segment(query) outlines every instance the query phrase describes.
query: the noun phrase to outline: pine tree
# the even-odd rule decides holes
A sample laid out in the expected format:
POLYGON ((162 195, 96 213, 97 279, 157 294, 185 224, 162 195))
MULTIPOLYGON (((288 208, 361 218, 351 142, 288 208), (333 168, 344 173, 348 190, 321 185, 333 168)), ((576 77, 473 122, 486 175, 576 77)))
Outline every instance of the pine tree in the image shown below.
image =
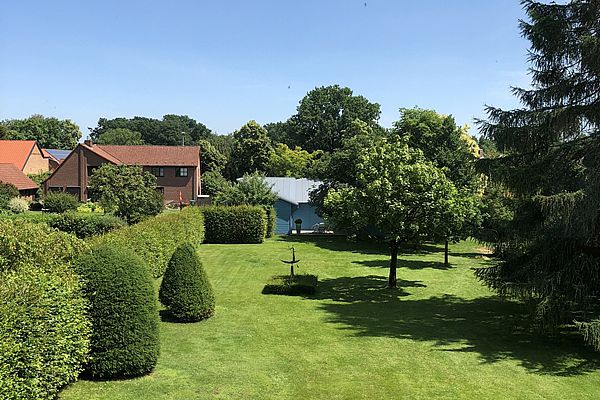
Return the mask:
POLYGON ((507 111, 487 106, 488 121, 478 121, 484 135, 495 140, 504 156, 490 161, 487 166, 495 179, 501 180, 515 199, 516 211, 508 229, 495 245, 503 256, 503 262, 496 267, 479 269, 476 275, 502 295, 532 301, 537 305, 535 315, 541 329, 555 330, 563 323, 575 323, 582 331, 588 342, 600 349, 600 314, 596 308, 600 294, 600 220, 599 214, 600 194, 600 0, 573 0, 566 4, 545 3, 528 0, 522 2, 530 21, 521 21, 522 34, 531 42, 529 61, 532 84, 530 89, 512 88, 522 104, 521 108, 507 111))

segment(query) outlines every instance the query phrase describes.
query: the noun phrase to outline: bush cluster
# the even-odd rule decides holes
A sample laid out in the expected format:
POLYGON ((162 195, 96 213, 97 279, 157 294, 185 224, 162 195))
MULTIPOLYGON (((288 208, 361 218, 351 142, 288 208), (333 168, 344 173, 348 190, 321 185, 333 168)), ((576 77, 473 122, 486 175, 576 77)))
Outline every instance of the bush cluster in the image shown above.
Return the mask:
POLYGON ((20 196, 18 189, 13 185, 9 183, 0 182, 0 209, 6 209, 9 201, 13 198, 20 196))
POLYGON ((141 260, 130 249, 101 244, 78 258, 74 266, 84 279, 84 293, 90 302, 89 315, 92 325, 92 334, 90 348, 90 359, 86 372, 92 377, 105 379, 138 376, 150 372, 156 364, 160 349, 158 322, 158 309, 152 277, 141 260))
POLYGON ((44 208, 51 212, 58 213, 64 213, 64 212, 77 210, 80 203, 78 199, 75 196, 65 192, 49 192, 43 199, 44 208))
POLYGON ((267 206, 266 208, 265 206, 266 218, 267 225, 266 236, 267 238, 271 237, 275 234, 276 224, 276 211, 274 207, 272 206, 267 206))
POLYGON ((159 296, 161 303, 165 305, 176 320, 183 322, 193 322, 208 318, 213 315, 215 302, 212 288, 202 264, 197 255, 195 245, 185 244, 176 249, 171 258, 168 265, 160 287, 159 296))
POLYGON ((292 277, 289 275, 283 275, 273 276, 270 281, 264 287, 262 293, 265 294, 294 295, 310 295, 316 293, 318 279, 316 275, 302 274, 300 275, 295 275, 292 277))
POLYGON ((66 212, 66 213, 54 216, 48 220, 48 224, 52 227, 65 232, 74 234, 79 238, 85 238, 98 235, 101 235, 126 226, 125 222, 116 216, 91 213, 87 214, 83 214, 76 212, 66 212))
POLYGON ((189 242, 193 244, 200 244, 204 237, 204 225, 201 210, 197 207, 187 207, 177 212, 164 213, 158 216, 124 228, 91 239, 91 244, 105 243, 115 246, 120 246, 135 249, 136 254, 143 260, 154 277, 159 277, 163 275, 171 255, 179 245, 189 242))
POLYGON ((90 325, 86 315, 86 302, 82 296, 80 280, 70 265, 75 256, 86 249, 85 243, 71 235, 55 231, 44 224, 39 224, 23 221, 1 220, 0 226, 0 393, 11 399, 42 399, 53 398, 62 387, 77 378, 87 357, 90 338, 90 325))
POLYGON ((205 241, 208 243, 262 243, 265 237, 267 228, 266 213, 263 207, 259 206, 212 206, 202 208, 205 224, 206 236, 205 241))
POLYGON ((19 197, 15 197, 15 198, 10 199, 7 205, 7 208, 12 212, 16 214, 20 214, 24 213, 29 210, 29 201, 23 198, 19 197))

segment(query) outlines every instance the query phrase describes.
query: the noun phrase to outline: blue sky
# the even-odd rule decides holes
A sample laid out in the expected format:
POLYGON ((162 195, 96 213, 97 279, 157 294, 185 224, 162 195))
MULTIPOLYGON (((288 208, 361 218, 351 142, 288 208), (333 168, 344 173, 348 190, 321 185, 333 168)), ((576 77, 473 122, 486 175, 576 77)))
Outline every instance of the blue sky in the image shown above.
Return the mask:
POLYGON ((472 123, 473 117, 484 117, 483 104, 512 107, 517 104, 509 89, 509 85, 528 86, 526 57, 528 44, 519 34, 518 21, 524 14, 517 0, 365 0, 313 0, 291 1, 53 1, 4 1, 0 18, 0 119, 23 118, 35 113, 71 119, 87 134, 87 128, 96 126, 98 118, 145 116, 159 118, 165 114, 185 114, 203 123, 217 133, 230 133, 252 118, 263 124, 286 119, 293 114, 300 99, 314 87, 338 83, 382 105, 381 125, 388 127, 398 118, 398 108, 418 106, 454 116, 459 124, 472 123))

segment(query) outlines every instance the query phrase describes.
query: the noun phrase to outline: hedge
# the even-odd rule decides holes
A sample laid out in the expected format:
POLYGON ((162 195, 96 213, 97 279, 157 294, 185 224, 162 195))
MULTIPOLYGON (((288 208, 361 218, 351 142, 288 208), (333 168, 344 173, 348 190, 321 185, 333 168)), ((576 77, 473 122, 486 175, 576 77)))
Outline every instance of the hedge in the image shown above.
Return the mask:
POLYGON ((54 397, 62 387, 77 378, 87 357, 90 337, 90 324, 86 316, 87 303, 82 295, 80 280, 69 264, 77 254, 86 249, 85 243, 71 235, 58 232, 43 224, 36 224, 29 222, 0 221, 0 376, 0 392, 4 399, 45 399, 54 397))
POLYGON ((159 292, 159 299, 169 310, 172 316, 177 320, 183 322, 193 322, 208 318, 214 314, 215 300, 211 284, 193 245, 185 244, 176 249, 170 260, 161 284, 159 292))
POLYGON ((276 211, 274 207, 272 206, 267 206, 266 208, 265 206, 266 217, 267 227, 266 236, 267 238, 271 237, 275 234, 276 224, 276 211))
POLYGON ((262 243, 265 237, 267 228, 266 213, 263 207, 241 205, 243 206, 213 206, 201 208, 204 216, 206 235, 205 242, 210 243, 262 243))
POLYGON ((187 207, 180 211, 164 213, 136 224, 90 239, 90 244, 95 245, 102 243, 134 249, 136 254, 142 259, 155 278, 162 276, 172 254, 179 245, 189 242, 195 244, 201 243, 204 237, 204 225, 201 211, 196 207, 187 207))
POLYGON ((55 215, 48 220, 48 225, 61 231, 75 234, 79 238, 84 238, 104 234, 112 231, 116 229, 125 227, 126 223, 118 217, 110 215, 94 214, 90 213, 86 214, 75 212, 67 212, 63 214, 55 215))
POLYGON ((264 287, 262 291, 263 294, 270 294, 289 295, 293 296, 298 295, 311 295, 316 293, 318 280, 317 276, 308 274, 301 274, 292 276, 288 275, 281 275, 273 276, 269 282, 264 287))
POLYGON ((92 334, 90 348, 90 360, 86 370, 91 377, 104 379, 139 376, 150 372, 156 364, 160 350, 158 320, 159 316, 152 277, 142 262, 131 249, 101 244, 79 257, 74 266, 84 279, 84 293, 90 302, 89 315, 92 325, 92 334))

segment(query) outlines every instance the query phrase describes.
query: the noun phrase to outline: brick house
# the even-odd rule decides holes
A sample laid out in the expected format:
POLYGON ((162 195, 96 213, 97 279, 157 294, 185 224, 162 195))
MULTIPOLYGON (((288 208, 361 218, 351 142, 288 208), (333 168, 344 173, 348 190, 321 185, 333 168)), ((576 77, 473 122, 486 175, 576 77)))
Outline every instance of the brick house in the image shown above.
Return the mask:
POLYGON ((105 163, 133 165, 142 166, 144 171, 152 173, 157 179, 157 188, 163 193, 165 201, 173 201, 178 202, 180 194, 184 202, 196 201, 200 193, 200 148, 196 146, 134 146, 112 145, 99 145, 87 140, 77 146, 44 183, 44 192, 53 191, 64 191, 74 194, 82 201, 86 201, 88 197, 88 180, 93 171, 105 163))
POLYGON ((0 182, 7 183, 14 185, 20 193, 21 197, 25 197, 31 200, 34 198, 37 192, 38 188, 37 184, 24 174, 18 167, 11 163, 0 163, 0 182))
POLYGON ((50 162, 48 158, 35 140, 0 140, 0 163, 9 163, 13 164, 26 175, 29 174, 36 174, 50 170, 50 162))

